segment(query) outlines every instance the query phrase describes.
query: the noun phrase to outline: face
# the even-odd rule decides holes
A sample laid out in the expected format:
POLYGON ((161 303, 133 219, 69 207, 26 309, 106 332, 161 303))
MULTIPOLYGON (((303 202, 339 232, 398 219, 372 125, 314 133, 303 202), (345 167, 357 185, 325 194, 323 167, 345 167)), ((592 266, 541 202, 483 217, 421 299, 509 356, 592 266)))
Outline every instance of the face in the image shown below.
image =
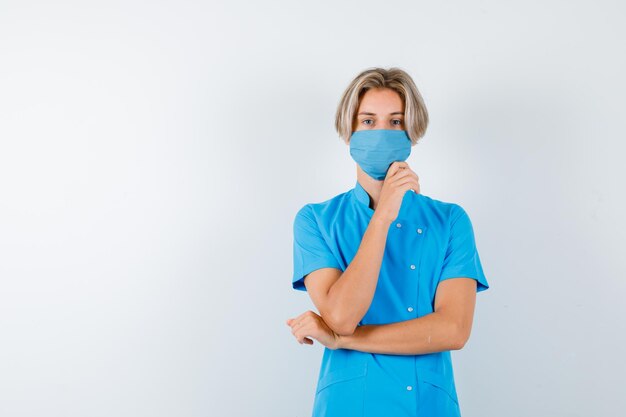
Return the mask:
POLYGON ((353 131, 372 129, 386 129, 405 130, 404 121, 404 104, 399 94, 393 90, 386 88, 372 88, 365 92, 361 99, 353 125, 353 131))

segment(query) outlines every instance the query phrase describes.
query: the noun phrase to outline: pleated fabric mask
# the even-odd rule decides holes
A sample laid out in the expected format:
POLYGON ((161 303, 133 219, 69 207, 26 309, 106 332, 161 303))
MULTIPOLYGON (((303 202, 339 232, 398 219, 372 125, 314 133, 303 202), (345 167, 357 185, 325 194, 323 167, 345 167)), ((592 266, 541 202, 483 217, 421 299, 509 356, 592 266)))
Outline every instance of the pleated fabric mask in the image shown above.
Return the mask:
POLYGON ((409 156, 411 152, 411 141, 405 130, 384 129, 356 130, 351 135, 349 143, 351 156, 360 167, 371 177, 377 180, 384 180, 390 165, 395 161, 405 161, 409 156))

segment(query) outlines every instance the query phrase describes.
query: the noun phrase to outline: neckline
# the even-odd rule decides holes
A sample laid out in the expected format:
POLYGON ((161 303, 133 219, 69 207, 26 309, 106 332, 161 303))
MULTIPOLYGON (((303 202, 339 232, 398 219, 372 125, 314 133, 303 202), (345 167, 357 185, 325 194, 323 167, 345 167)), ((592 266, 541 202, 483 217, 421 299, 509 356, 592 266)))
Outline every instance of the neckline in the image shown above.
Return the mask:
MULTIPOLYGON (((353 189, 352 190, 352 195, 358 204, 363 207, 370 216, 374 214, 375 210, 370 207, 370 197, 366 190, 363 187, 357 180, 353 189)), ((412 199, 415 197, 411 196, 407 197, 407 194, 414 194, 416 193, 410 190, 405 193, 399 212, 397 219, 403 218, 404 211, 409 204, 407 199, 412 199)))
POLYGON ((353 189, 353 195, 358 203, 362 205, 370 214, 373 214, 375 210, 370 207, 370 196, 363 187, 357 180, 353 189))

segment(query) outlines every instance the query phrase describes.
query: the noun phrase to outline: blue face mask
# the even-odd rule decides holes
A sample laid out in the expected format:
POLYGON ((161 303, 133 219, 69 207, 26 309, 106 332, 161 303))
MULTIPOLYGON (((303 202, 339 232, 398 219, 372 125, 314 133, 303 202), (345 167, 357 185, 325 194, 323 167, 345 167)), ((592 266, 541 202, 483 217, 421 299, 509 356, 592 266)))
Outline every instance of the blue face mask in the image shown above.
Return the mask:
POLYGON ((395 161, 405 161, 411 153, 411 148, 412 144, 405 130, 381 129, 374 129, 372 130, 361 130, 353 132, 349 140, 350 154, 363 171, 376 180, 384 180, 389 166, 395 161))

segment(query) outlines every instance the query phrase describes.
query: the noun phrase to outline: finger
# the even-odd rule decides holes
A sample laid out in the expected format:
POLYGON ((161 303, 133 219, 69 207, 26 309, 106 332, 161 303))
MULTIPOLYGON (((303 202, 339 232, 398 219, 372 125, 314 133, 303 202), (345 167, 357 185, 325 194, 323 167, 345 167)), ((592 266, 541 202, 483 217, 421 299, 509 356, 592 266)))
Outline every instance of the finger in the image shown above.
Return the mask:
POLYGON ((399 169, 393 176, 388 179, 388 183, 389 182, 394 185, 397 184, 397 181, 408 176, 412 176, 412 171, 409 169, 399 169))
POLYGON ((306 343, 307 345, 311 345, 313 344, 313 340, 312 338, 307 336, 308 335, 297 334, 295 335, 294 335, 296 339, 301 345, 306 343))
POLYGON ((402 178, 395 182, 394 181, 394 186, 401 189, 402 190, 407 191, 410 189, 416 190, 419 189, 419 182, 412 176, 407 176, 409 177, 402 178))
POLYGON ((407 185, 411 185, 410 189, 413 186, 419 186, 419 180, 415 179, 412 175, 408 177, 404 178, 398 180, 394 185, 401 188, 407 185))
POLYGON ((390 169, 392 169, 393 167, 392 173, 394 173, 398 171, 403 169, 408 168, 408 163, 405 161, 395 161, 390 165, 390 169))
POLYGON ((409 165, 404 161, 395 161, 391 163, 386 175, 386 179, 392 176, 403 167, 407 167, 409 165))
POLYGON ((420 192, 420 187, 419 182, 417 182, 410 188, 417 194, 421 193, 420 192))
POLYGON ((314 332, 310 325, 306 324, 294 330, 294 335, 300 344, 304 343, 304 339, 307 337, 313 337, 314 332))
POLYGON ((393 176, 393 178, 397 178, 402 176, 409 175, 413 172, 411 169, 407 168, 400 167, 393 176))
POLYGON ((415 183, 419 183, 419 176, 413 171, 411 171, 410 176, 415 183))
POLYGON ((407 176, 411 176, 417 180, 419 179, 419 176, 412 169, 408 168, 409 169, 403 169, 398 172, 397 172, 392 180, 392 182, 399 178, 403 178, 407 176))
POLYGON ((299 321, 294 321, 291 326, 292 332, 292 334, 296 335, 296 332, 301 331, 302 331, 302 329, 307 327, 309 321, 305 318, 299 321))
POLYGON ((297 329, 292 332, 298 343, 302 344, 303 342, 304 337, 308 336, 302 332, 304 331, 300 330, 302 329, 297 329))
POLYGON ((419 177, 415 172, 414 175, 413 175, 415 179, 415 184, 417 188, 414 188, 414 191, 417 193, 421 192, 420 191, 419 177))
POLYGON ((307 311, 297 316, 292 319, 292 324, 295 323, 297 323, 301 321, 307 317, 309 312, 307 311))
POLYGON ((417 194, 421 193, 420 192, 420 188, 419 183, 414 182, 413 181, 409 187, 409 189, 414 191, 417 194))

